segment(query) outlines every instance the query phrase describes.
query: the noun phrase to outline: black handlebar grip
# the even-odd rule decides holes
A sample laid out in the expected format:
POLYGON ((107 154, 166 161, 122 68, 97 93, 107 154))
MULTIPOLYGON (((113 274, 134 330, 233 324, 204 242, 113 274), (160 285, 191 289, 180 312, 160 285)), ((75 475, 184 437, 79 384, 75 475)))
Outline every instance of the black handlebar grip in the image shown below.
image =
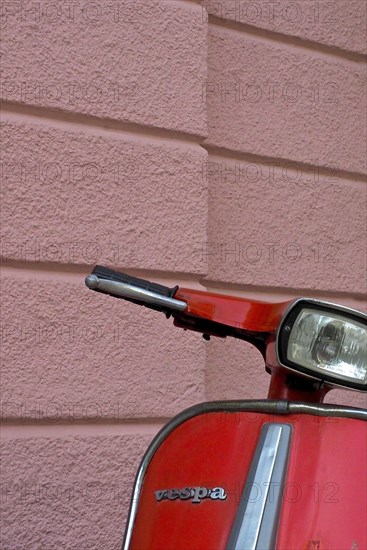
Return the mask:
POLYGON ((148 308, 163 312, 169 317, 173 309, 176 309, 178 303, 180 309, 184 308, 187 304, 171 299, 179 287, 177 286, 172 288, 142 279, 101 266, 96 265, 91 274, 85 281, 88 287, 98 292, 123 299, 139 305, 143 305, 148 308), (93 275, 100 282, 107 281, 115 283, 123 283, 135 288, 154 293, 157 297, 152 300, 147 299, 143 294, 142 298, 136 298, 132 296, 122 294, 115 292, 113 288, 103 288, 103 284, 98 287, 98 283, 94 286, 93 275), (160 295, 163 299, 159 299, 160 295), (163 298, 167 298, 166 302, 163 298))
POLYGON ((171 297, 173 296, 179 287, 177 286, 172 288, 132 276, 125 273, 118 272, 106 267, 96 265, 92 272, 92 275, 95 275, 101 279, 125 283, 133 285, 148 291, 155 292, 164 296, 171 297))

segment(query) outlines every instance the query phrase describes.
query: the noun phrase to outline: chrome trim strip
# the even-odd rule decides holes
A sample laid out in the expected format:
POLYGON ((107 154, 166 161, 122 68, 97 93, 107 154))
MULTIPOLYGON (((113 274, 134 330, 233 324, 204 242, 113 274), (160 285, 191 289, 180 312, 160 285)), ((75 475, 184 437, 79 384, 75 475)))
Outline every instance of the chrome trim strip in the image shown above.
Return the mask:
POLYGON ((274 548, 278 529, 281 503, 286 470, 288 461, 289 447, 292 427, 287 424, 265 424, 262 429, 259 440, 251 466, 248 478, 246 482, 240 505, 227 546, 227 550, 262 550, 266 548, 274 548), (256 498, 251 497, 253 487, 256 487, 256 498))
POLYGON ((291 402, 284 400, 243 400, 239 401, 216 401, 197 404, 181 412, 166 424, 154 438, 148 448, 141 461, 135 480, 128 518, 125 531, 123 546, 123 550, 128 550, 131 538, 137 510, 141 487, 145 476, 146 471, 153 456, 161 444, 174 429, 186 421, 201 414, 220 412, 234 413, 241 412, 254 412, 277 415, 300 414, 307 414, 316 416, 341 417, 367 421, 367 410, 350 407, 346 407, 334 405, 316 404, 297 402, 291 402))
POLYGON ((140 466, 135 480, 134 486, 134 490, 131 501, 130 506, 127 525, 126 528, 123 546, 123 550, 128 550, 132 536, 133 528, 137 511, 142 483, 145 476, 145 472, 150 461, 152 457, 150 457, 147 463, 144 463, 144 460, 147 453, 146 453, 140 466))
POLYGON ((346 407, 334 405, 325 405, 306 403, 297 403, 289 402, 288 408, 289 414, 308 414, 322 417, 328 416, 333 417, 350 418, 362 420, 367 420, 367 410, 351 407, 346 407))
POLYGON ((152 291, 146 290, 135 285, 116 281, 112 281, 100 278, 93 274, 91 274, 85 278, 86 286, 92 290, 99 289, 112 294, 126 298, 138 300, 149 304, 166 307, 179 311, 184 311, 187 307, 187 303, 152 291))

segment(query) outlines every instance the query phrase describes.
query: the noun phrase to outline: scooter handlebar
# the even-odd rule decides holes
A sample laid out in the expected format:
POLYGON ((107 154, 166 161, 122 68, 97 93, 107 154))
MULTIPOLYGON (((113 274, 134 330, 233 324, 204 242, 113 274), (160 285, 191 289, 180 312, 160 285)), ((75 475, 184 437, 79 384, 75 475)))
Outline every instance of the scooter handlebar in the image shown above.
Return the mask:
POLYGON ((129 301, 165 313, 168 318, 173 314, 175 326, 202 333, 207 340, 210 335, 221 337, 231 336, 251 342, 263 352, 264 337, 275 332, 285 311, 289 307, 289 302, 279 303, 268 303, 232 296, 213 293, 201 290, 188 289, 176 286, 171 288, 97 265, 86 278, 85 283, 89 289, 129 301))
POLYGON ((178 286, 171 288, 123 273, 101 266, 96 265, 91 274, 86 277, 85 282, 88 288, 115 297, 124 299, 140 305, 163 312, 169 315, 172 311, 184 311, 187 307, 187 302, 172 298, 178 289, 178 286))

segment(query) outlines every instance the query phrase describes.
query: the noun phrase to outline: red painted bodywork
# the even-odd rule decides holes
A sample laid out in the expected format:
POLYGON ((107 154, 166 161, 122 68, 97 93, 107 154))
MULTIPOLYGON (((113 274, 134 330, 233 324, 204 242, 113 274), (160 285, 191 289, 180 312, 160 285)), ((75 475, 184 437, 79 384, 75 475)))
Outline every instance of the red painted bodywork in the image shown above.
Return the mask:
POLYGON ((188 306, 184 313, 181 315, 182 319, 186 318, 191 316, 215 322, 229 327, 233 327, 239 333, 246 332, 272 333, 277 329, 279 322, 285 311, 289 306, 291 301, 279 303, 270 303, 258 301, 227 295, 212 293, 204 291, 188 289, 179 287, 173 298, 187 302, 188 306))
POLYGON ((169 434, 153 456, 144 480, 130 547, 133 550, 225 550, 227 542, 262 426, 268 422, 284 422, 293 426, 287 477, 283 493, 283 500, 276 549, 281 550, 361 550, 367 548, 365 517, 367 486, 365 457, 367 440, 366 423, 356 419, 321 417, 310 415, 272 415, 260 413, 218 411, 213 413, 204 413, 186 421, 169 434), (227 494, 226 500, 204 499, 195 505, 189 500, 156 500, 154 491, 198 486, 213 488, 219 486, 224 488, 227 494))
POLYGON ((292 302, 270 303, 203 291, 180 288, 175 293, 174 297, 187 303, 186 311, 175 314, 174 324, 179 327, 200 332, 206 332, 210 335, 221 336, 233 336, 251 341, 251 337, 256 337, 264 342, 266 364, 271 376, 268 398, 273 399, 322 403, 325 396, 332 387, 324 383, 321 388, 310 391, 300 385, 296 388, 289 386, 287 382, 289 371, 281 367, 278 362, 275 349, 275 335, 281 320, 292 302))
MULTIPOLYGON (((301 414, 270 415, 263 413, 247 413, 240 409, 235 413, 222 411, 208 413, 204 412, 184 422, 172 431, 157 449, 147 469, 139 501, 129 550, 228 550, 227 545, 263 425, 270 422, 292 424, 292 430, 288 466, 283 493, 276 545, 276 550, 367 550, 367 537, 365 520, 367 487, 366 468, 367 422, 350 418, 301 414), (188 487, 212 489, 222 487, 227 495, 224 500, 204 498, 198 504, 189 499, 180 500, 178 491, 188 487), (157 500, 155 491, 171 490, 170 498, 157 500)), ((186 310, 173 312, 174 325, 190 330, 198 331, 207 336, 232 336, 252 342, 263 354, 267 370, 271 373, 269 399, 320 403, 331 387, 321 381, 287 370, 279 363, 276 351, 276 333, 281 321, 292 302, 268 303, 202 291, 179 288, 173 298, 187 302, 186 310)))
POLYGON ((326 394, 331 390, 330 386, 323 384, 318 390, 308 391, 300 389, 293 389, 287 386, 287 380, 289 376, 289 372, 286 369, 278 367, 271 367, 271 380, 267 399, 296 401, 318 403, 322 403, 326 394))
MULTIPOLYGON (((307 403, 321 403, 330 386, 323 380, 298 371, 295 364, 291 370, 280 364, 277 351, 277 331, 292 302, 270 303, 203 291, 176 287, 172 289, 103 268, 96 269, 102 280, 96 275, 87 279, 87 287, 165 312, 168 317, 172 315, 176 326, 202 333, 207 340, 212 336, 240 338, 253 344, 263 355, 267 371, 271 374, 269 398, 276 402, 238 403, 238 409, 220 404, 209 412, 204 403, 201 415, 197 409, 185 413, 187 419, 170 431, 166 427, 154 442, 144 460, 137 480, 142 482, 141 493, 133 495, 139 500, 132 503, 125 547, 131 550, 232 550, 227 547, 244 488, 255 468, 264 467, 262 479, 272 479, 269 468, 274 468, 274 478, 282 482, 286 470, 280 513, 277 518, 278 508, 271 503, 271 493, 264 493, 264 509, 250 509, 249 529, 256 536, 256 513, 261 521, 263 510, 270 526, 262 532, 263 540, 274 540, 274 526, 278 527, 276 550, 367 550, 366 518, 367 472, 366 464, 367 423, 352 416, 364 417, 362 412, 311 406, 307 403), (262 433, 280 434, 275 446, 271 439, 254 455, 264 423, 284 423, 292 426, 288 464, 286 458, 289 430, 266 430, 262 433), (248 409, 274 410, 279 414, 243 412, 248 409), (289 401, 304 402, 301 406, 289 405, 289 401), (171 297, 185 303, 173 303, 171 297), (279 451, 273 464, 275 449, 279 451), (210 498, 204 498, 211 489, 210 498), (161 498, 165 490, 167 498, 161 498), (125 286, 117 288, 119 282, 125 286)), ((332 384, 334 378, 325 376, 332 384)))

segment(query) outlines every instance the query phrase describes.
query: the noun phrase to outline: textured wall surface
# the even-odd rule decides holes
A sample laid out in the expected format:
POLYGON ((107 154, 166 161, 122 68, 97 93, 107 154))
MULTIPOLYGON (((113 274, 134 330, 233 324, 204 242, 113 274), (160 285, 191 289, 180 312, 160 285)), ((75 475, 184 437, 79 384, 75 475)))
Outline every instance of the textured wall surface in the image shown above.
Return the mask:
MULTIPOLYGON (((1 547, 5 550, 120 549, 134 474, 147 444, 167 419, 190 405, 207 399, 264 398, 269 381, 258 352, 240 341, 203 341, 200 335, 177 330, 163 315, 86 290, 83 278, 97 262, 165 284, 207 289, 278 302, 302 295, 320 298, 366 311, 366 160, 365 45, 366 5, 361 0, 256 2, 169 0, 114 2, 56 2, 44 0, 2 3, 2 206, 1 213, 2 299, 1 349, 2 507, 1 547)), ((326 401, 365 406, 362 395, 339 390, 330 393, 326 401)))

